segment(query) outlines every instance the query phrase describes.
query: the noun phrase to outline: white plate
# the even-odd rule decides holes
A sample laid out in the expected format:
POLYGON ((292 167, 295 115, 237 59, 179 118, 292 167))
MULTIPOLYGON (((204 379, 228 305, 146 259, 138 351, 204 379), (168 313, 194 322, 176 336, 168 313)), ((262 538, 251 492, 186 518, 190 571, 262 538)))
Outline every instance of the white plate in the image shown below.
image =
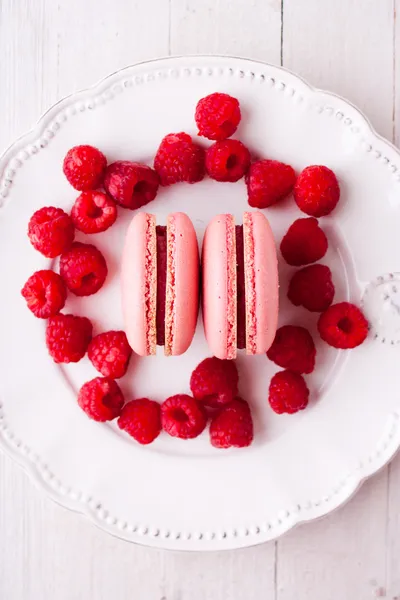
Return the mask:
MULTIPOLYGON (((0 443, 57 502, 85 514, 101 528, 124 539, 163 548, 207 550, 246 546, 275 538, 298 523, 324 515, 345 501, 365 478, 384 465, 400 445, 400 407, 398 385, 400 328, 400 274, 400 157, 396 149, 379 137, 356 109, 338 97, 314 89, 283 69, 240 59, 212 57, 188 57, 144 63, 118 72, 90 89, 63 100, 46 113, 34 130, 7 150, 0 165, 0 275, 1 286, 0 349, 0 443), (74 401, 79 386, 97 374, 86 358, 77 365, 57 366, 48 357, 44 341, 45 323, 31 316, 18 292, 31 272, 53 265, 33 250, 26 236, 27 220, 40 206, 54 204, 68 211, 77 195, 64 178, 60 166, 68 148, 85 142, 102 148, 109 160, 130 159, 151 163, 160 139, 168 132, 185 131, 195 135, 194 108, 198 99, 214 91, 225 91, 239 98, 244 116, 237 135, 258 155, 288 162, 298 171, 310 164, 327 164, 340 178, 342 197, 333 217, 322 220, 331 245, 325 261, 333 269, 337 301, 348 299, 363 305, 373 328, 366 344, 351 352, 338 352, 321 343, 316 332, 316 316, 290 306, 285 296, 290 269, 280 261, 281 287, 280 324, 291 322, 309 325, 317 344, 317 369, 307 380, 312 393, 312 404, 299 415, 275 416, 267 402, 268 382, 277 368, 263 356, 237 358, 241 375, 240 392, 254 406, 255 442, 250 449, 222 451, 211 448, 207 432, 194 441, 182 441, 162 435, 150 447, 141 447, 111 424, 96 424, 87 418, 74 401)), ((161 191, 150 208, 162 224, 168 212, 182 210, 191 216, 201 239, 206 223, 217 212, 231 212, 239 219, 247 206, 244 182, 227 185, 206 180, 193 186, 180 184, 161 191)), ((194 343, 184 357, 134 359, 122 386, 128 399, 145 395, 160 401, 173 393, 188 392, 191 369, 208 354, 200 322, 194 343)), ((105 287, 93 298, 68 298, 67 311, 91 317, 97 332, 122 326, 119 292, 119 263, 124 234, 132 213, 121 209, 119 220, 107 233, 90 238, 106 255, 110 273, 105 287)), ((300 215, 291 199, 267 211, 278 243, 290 223, 300 215)))

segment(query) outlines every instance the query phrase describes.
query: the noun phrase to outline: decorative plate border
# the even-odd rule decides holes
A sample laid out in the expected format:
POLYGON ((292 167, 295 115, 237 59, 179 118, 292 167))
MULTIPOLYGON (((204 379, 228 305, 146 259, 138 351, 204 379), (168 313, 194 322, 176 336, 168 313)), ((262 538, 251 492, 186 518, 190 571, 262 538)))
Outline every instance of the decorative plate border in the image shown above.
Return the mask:
MULTIPOLYGON (((377 134, 365 116, 355 107, 339 96, 314 88, 290 71, 261 62, 224 56, 192 56, 194 67, 153 67, 167 61, 182 59, 186 57, 172 57, 138 63, 115 72, 92 87, 64 98, 46 112, 31 131, 20 138, 6 150, 0 159, 0 209, 5 206, 15 178, 26 161, 49 145, 54 137, 68 119, 79 113, 101 106, 129 87, 150 83, 158 78, 199 77, 225 74, 233 77, 248 78, 263 85, 269 85, 278 92, 290 96, 298 104, 306 103, 307 108, 325 116, 334 117, 358 137, 362 149, 390 171, 396 182, 400 184, 400 167, 376 146, 384 144, 388 155, 394 154, 400 165, 400 153, 392 144, 377 134), (249 69, 238 69, 230 67, 195 65, 196 61, 212 61, 219 59, 237 61, 249 65, 249 69), (146 65, 150 68, 146 74, 131 75, 130 71, 137 67, 146 65), (268 68, 282 73, 282 79, 277 79, 262 72, 268 68), (299 83, 300 91, 284 81, 285 73, 299 83), (346 113, 346 107, 356 114, 356 120, 346 113), (332 103, 326 104, 326 98, 330 98, 332 103), (344 107, 334 108, 338 102, 344 107), (306 99, 301 88, 307 91, 306 99)), ((20 464, 36 484, 60 504, 85 515, 98 526, 112 534, 131 542, 172 549, 207 550, 247 546, 274 539, 299 524, 326 515, 349 499, 366 479, 385 465, 400 447, 400 409, 389 415, 386 428, 371 454, 348 473, 323 497, 283 510, 268 522, 237 529, 199 532, 173 531, 144 524, 128 523, 111 514, 99 500, 64 485, 50 470, 43 460, 14 435, 7 422, 3 406, 0 399, 0 447, 20 464)))

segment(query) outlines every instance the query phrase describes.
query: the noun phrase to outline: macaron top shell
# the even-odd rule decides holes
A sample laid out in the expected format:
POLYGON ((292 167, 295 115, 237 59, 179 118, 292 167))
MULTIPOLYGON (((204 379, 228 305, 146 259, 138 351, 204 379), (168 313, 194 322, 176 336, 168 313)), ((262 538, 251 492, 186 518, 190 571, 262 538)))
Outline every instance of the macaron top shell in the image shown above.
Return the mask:
POLYGON ((258 354, 265 353, 271 345, 274 339, 277 327, 278 315, 278 272, 276 248, 272 231, 268 221, 262 213, 258 212, 245 212, 243 216, 245 274, 246 306, 246 350, 248 354, 258 354))
POLYGON ((191 344, 196 328, 198 314, 199 282, 199 254, 196 234, 192 222, 185 213, 175 213, 168 216, 167 225, 167 278, 166 301, 165 346, 165 355, 179 355, 185 352, 191 344))
POLYGON ((131 347, 139 356, 146 356, 156 353, 156 242, 155 216, 147 213, 142 212, 136 214, 130 224, 126 237, 122 260, 122 305, 126 334, 131 347))
POLYGON ((219 359, 232 359, 236 357, 236 248, 234 216, 221 214, 214 217, 208 225, 204 236, 202 254, 203 282, 203 318, 205 335, 211 351, 219 359))

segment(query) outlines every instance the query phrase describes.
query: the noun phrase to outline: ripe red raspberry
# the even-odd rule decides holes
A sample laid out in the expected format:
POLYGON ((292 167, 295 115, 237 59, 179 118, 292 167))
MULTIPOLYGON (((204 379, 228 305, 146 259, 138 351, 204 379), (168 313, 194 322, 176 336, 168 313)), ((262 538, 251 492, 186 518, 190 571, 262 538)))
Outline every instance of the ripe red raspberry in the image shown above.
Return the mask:
POLYGON ((317 264, 305 267, 297 271, 293 276, 289 284, 288 297, 291 302, 296 306, 302 306, 312 312, 323 312, 330 306, 334 298, 335 290, 332 280, 332 275, 328 266, 317 264))
POLYGON ((80 145, 72 148, 68 151, 64 159, 63 166, 63 171, 68 181, 76 190, 83 191, 92 190, 97 188, 102 184, 107 163, 106 158, 102 152, 93 146, 87 145, 80 145))
POLYGON ((213 93, 201 99, 196 106, 195 118, 199 131, 199 135, 207 138, 211 140, 224 140, 232 135, 236 130, 241 118, 240 106, 237 99, 225 93, 213 93))
POLYGON ((28 236, 33 247, 45 256, 49 258, 54 258, 70 247, 74 239, 75 232, 73 223, 71 219, 62 209, 53 207, 43 207, 34 213, 31 218, 28 225, 28 236))
POLYGON ((85 317, 80 317, 69 314, 59 314, 49 319, 47 323, 46 334, 46 344, 50 355, 56 363, 61 363, 78 362, 85 354, 92 336, 92 323, 85 317))
POLYGON ((154 162, 154 167, 158 174, 160 179, 161 185, 165 186, 180 182, 194 183, 203 179, 205 174, 205 152, 200 146, 194 143, 188 134, 181 132, 182 133, 170 134, 164 137, 157 151, 154 162))
POLYGON ((141 398, 127 403, 124 407, 118 420, 118 425, 120 429, 124 430, 137 441, 141 444, 148 444, 154 441, 158 436, 161 430, 161 409, 158 403, 147 398, 141 398))
POLYGON ((215 448, 246 447, 252 443, 254 435, 253 430, 253 421, 248 403, 237 396, 232 402, 225 406, 212 418, 210 426, 210 437, 211 443, 215 448))
POLYGON ((124 331, 109 331, 96 335, 90 343, 88 349, 88 357, 94 366, 103 376, 115 379, 124 376, 127 370, 132 351, 124 331))
POLYGON ((113 200, 105 193, 97 191, 85 191, 76 200, 71 211, 71 218, 76 228, 80 231, 87 234, 91 234, 103 232, 113 225, 117 218, 117 209, 113 200))
POLYGON ((183 439, 189 439, 194 438, 201 434, 205 427, 207 422, 207 416, 204 409, 199 402, 189 395, 179 394, 171 397, 164 401, 161 406, 161 417, 162 427, 169 435, 183 439))
POLYGON ((304 409, 308 406, 309 395, 309 391, 303 377, 299 374, 289 370, 285 370, 277 373, 272 377, 269 388, 269 402, 273 410, 278 414, 287 413, 292 414, 304 409))
POLYGON ((99 250, 93 245, 75 242, 67 252, 63 253, 60 259, 60 273, 66 284, 69 290, 78 296, 88 296, 94 294, 102 287, 107 275, 107 267, 105 259, 99 250))
POLYGON ((294 198, 299 208, 305 213, 315 217, 325 216, 332 212, 339 200, 340 196, 340 188, 335 174, 328 168, 324 166, 309 166, 301 172, 296 182, 294 189, 294 198))
POLYGON ((295 173, 292 167, 274 160, 259 160, 251 165, 246 177, 247 188, 248 192, 248 202, 251 207, 260 208, 266 208, 283 199, 291 193, 295 182, 295 173))
POLYGON ((315 364, 316 351, 313 339, 307 329, 299 326, 287 325, 278 329, 273 343, 267 353, 268 358, 281 367, 299 373, 304 373, 309 374, 314 370, 315 364))
POLYGON ((112 420, 120 415, 124 402, 124 397, 117 383, 113 380, 107 377, 97 377, 83 385, 80 390, 78 396, 78 404, 90 418, 96 421, 101 422, 112 420))
POLYGON ((105 176, 104 183, 104 187, 110 195, 120 206, 133 210, 143 206, 155 199, 159 186, 159 178, 156 171, 146 165, 128 161, 116 161, 108 166, 105 176))
POLYGON ((191 376, 190 383, 190 388, 194 397, 208 406, 217 407, 231 402, 238 392, 238 372, 235 362, 231 360, 222 360, 215 357, 211 357, 205 359, 196 367, 191 376))
POLYGON ((368 322, 359 308, 351 303, 343 302, 330 306, 320 317, 318 323, 318 330, 322 339, 330 345, 336 348, 345 349, 350 349, 358 346, 363 343, 368 334, 368 322))
POLYGON ((206 156, 206 169, 209 176, 217 181, 224 182, 235 182, 244 176, 250 164, 250 152, 240 141, 231 139, 216 142, 207 149, 206 156))
POLYGON ((295 266, 300 266, 313 263, 321 259, 326 253, 328 246, 328 242, 325 234, 319 225, 317 219, 313 218, 302 218, 295 221, 289 228, 282 240, 280 248, 285 261, 290 265, 295 266))
POLYGON ((62 278, 51 270, 41 270, 34 273, 27 281, 21 291, 22 296, 25 298, 28 307, 36 317, 45 319, 56 315, 64 307, 67 294, 66 286, 62 278))

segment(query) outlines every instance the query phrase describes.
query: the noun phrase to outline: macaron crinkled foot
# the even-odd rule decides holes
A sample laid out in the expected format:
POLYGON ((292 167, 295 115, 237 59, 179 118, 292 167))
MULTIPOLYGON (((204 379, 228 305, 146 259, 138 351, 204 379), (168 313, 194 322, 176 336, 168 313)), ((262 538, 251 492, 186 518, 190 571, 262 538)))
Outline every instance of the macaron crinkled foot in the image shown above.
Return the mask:
POLYGON ((246 212, 243 216, 243 225, 235 225, 234 217, 229 214, 215 216, 207 227, 204 239, 202 257, 203 291, 203 316, 205 335, 212 353, 219 359, 232 359, 236 357, 237 347, 245 347, 247 354, 256 354, 265 353, 272 343, 276 332, 278 311, 278 275, 276 249, 272 232, 266 217, 260 212, 246 212))
POLYGON ((166 226, 157 226, 155 216, 148 213, 139 213, 133 218, 127 234, 122 262, 122 300, 126 334, 131 347, 140 356, 155 355, 157 345, 163 345, 166 356, 183 354, 191 344, 197 322, 199 298, 199 255, 196 234, 192 223, 185 213, 175 213, 168 215, 166 226))

